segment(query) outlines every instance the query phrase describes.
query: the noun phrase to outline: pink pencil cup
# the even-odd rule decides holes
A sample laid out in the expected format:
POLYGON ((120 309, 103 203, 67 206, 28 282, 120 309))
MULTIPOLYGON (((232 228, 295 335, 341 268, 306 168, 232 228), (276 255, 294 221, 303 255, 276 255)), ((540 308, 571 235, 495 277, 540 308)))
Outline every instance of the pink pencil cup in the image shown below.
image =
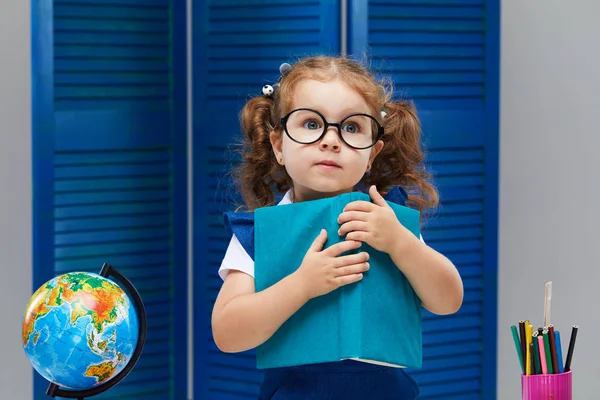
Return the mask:
POLYGON ((554 374, 522 375, 522 400, 572 400, 572 372, 571 371, 564 373, 554 374))

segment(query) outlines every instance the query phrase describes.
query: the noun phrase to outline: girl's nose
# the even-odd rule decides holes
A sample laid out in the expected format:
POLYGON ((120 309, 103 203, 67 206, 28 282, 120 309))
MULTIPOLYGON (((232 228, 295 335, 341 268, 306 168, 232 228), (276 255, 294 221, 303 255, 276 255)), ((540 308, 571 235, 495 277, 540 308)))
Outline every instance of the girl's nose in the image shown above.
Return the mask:
POLYGON ((319 143, 319 148, 322 150, 328 150, 339 151, 341 147, 341 142, 335 127, 330 127, 323 137, 319 143))

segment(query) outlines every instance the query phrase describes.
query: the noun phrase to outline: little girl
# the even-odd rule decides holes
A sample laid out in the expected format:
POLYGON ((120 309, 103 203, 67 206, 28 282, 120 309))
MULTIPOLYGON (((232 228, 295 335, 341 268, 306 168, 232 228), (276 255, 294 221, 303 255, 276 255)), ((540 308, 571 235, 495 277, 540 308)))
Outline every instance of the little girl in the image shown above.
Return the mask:
MULTIPOLYGON (((243 161, 236 174, 249 213, 228 213, 227 225, 232 237, 219 272, 224 282, 215 303, 212 318, 213 338, 223 352, 239 352, 255 348, 270 338, 283 323, 312 298, 326 294, 342 286, 355 284, 369 268, 367 253, 339 255, 364 243, 380 251, 386 252, 409 281, 426 309, 437 314, 455 313, 462 304, 463 292, 462 281, 454 265, 401 225, 386 200, 424 210, 435 206, 438 201, 436 190, 427 180, 420 144, 420 125, 413 107, 408 102, 392 101, 391 90, 386 91, 367 69, 345 57, 307 57, 292 66, 284 64, 280 70, 282 74, 274 88, 268 85, 263 88, 263 96, 251 99, 242 110, 242 125, 244 136, 243 161), (284 195, 279 205, 319 199, 357 190, 368 190, 372 202, 358 201, 348 204, 338 219, 340 236, 347 240, 326 248, 327 233, 323 230, 316 238, 295 272, 260 293, 255 291, 254 277, 252 211, 256 208, 275 205, 274 190, 284 195)), ((258 399, 415 399, 420 395, 416 383, 402 369, 349 360, 337 362, 266 370, 258 399)))

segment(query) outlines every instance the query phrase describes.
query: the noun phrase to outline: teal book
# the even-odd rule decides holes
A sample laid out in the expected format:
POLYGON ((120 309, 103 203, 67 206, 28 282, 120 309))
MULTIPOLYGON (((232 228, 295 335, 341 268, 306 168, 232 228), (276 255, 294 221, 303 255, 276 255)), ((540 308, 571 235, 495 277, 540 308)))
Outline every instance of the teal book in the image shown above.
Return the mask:
MULTIPOLYGON (((281 326, 271 338, 257 348, 256 355, 258 369, 304 365, 350 359, 395 367, 421 368, 422 362, 422 335, 421 302, 406 278, 393 262, 388 254, 364 244, 356 252, 367 251, 370 256, 370 269, 364 273, 362 280, 339 288, 327 294, 310 300, 281 326)), ((371 201, 368 195, 361 192, 353 192, 330 198, 262 208, 255 210, 254 220, 255 260, 255 279, 256 291, 262 291, 294 272, 300 266, 307 251, 321 229, 327 229, 328 237, 325 248, 345 239, 338 235, 339 225, 337 219, 347 204, 357 200, 371 201)), ((388 201, 400 222, 416 236, 420 237, 420 212, 388 201)))

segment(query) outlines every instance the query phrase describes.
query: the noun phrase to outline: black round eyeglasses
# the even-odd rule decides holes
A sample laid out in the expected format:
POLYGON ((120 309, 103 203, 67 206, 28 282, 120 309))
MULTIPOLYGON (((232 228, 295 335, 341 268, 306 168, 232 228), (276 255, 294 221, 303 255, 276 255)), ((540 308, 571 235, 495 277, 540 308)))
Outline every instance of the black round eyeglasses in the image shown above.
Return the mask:
POLYGON ((381 137, 384 133, 384 129, 375 118, 367 114, 356 113, 348 116, 338 123, 327 122, 323 115, 317 111, 306 108, 300 108, 292 111, 280 120, 288 137, 292 140, 300 144, 310 144, 318 142, 324 137, 330 126, 336 127, 339 136, 345 144, 354 149, 367 149, 373 146, 381 137))

